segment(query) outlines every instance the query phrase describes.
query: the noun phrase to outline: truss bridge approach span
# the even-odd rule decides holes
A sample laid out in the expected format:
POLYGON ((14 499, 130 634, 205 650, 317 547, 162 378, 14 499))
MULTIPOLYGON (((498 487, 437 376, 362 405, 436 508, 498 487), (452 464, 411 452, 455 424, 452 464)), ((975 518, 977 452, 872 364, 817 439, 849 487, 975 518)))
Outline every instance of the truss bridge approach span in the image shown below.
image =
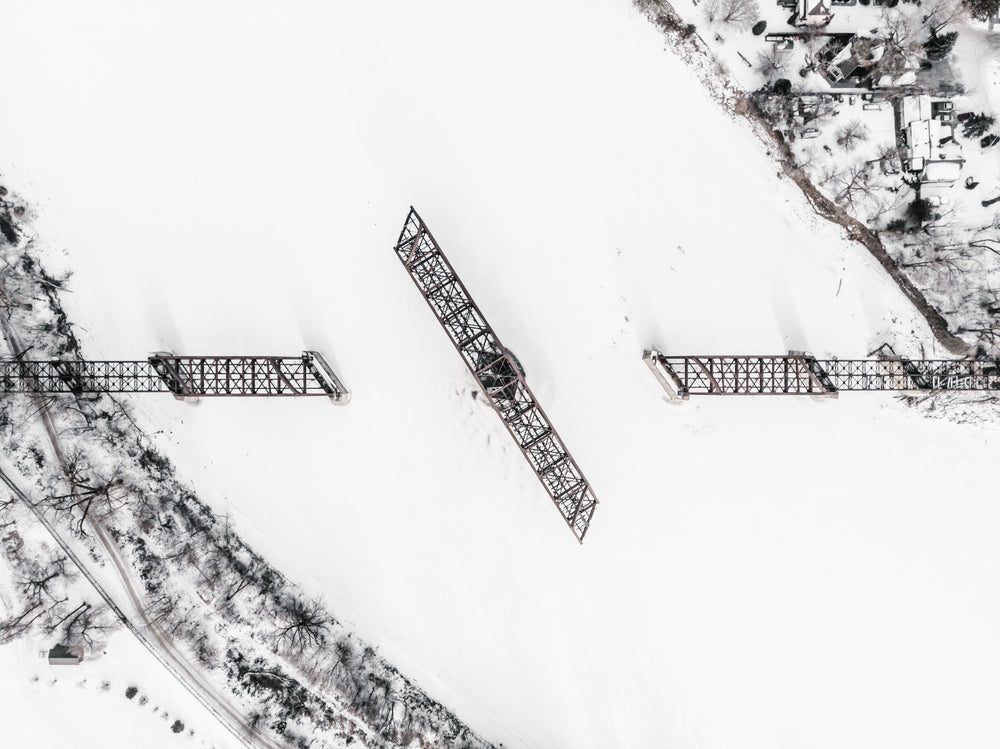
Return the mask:
POLYGON ((653 349, 643 352, 644 360, 672 400, 682 400, 694 395, 804 395, 836 397, 839 392, 880 391, 928 392, 942 390, 960 390, 969 391, 1000 390, 1000 360, 978 360, 909 359, 901 357, 887 357, 872 359, 818 359, 802 352, 791 352, 787 355, 739 356, 694 355, 666 356, 653 349))
POLYGON ((48 395, 69 394, 82 395, 106 393, 170 393, 179 398, 190 399, 205 397, 284 397, 327 396, 336 404, 347 404, 351 395, 320 353, 307 350, 297 357, 271 356, 177 356, 167 353, 157 353, 143 360, 88 361, 84 360, 48 360, 36 361, 18 358, 0 360, 0 393, 30 393, 48 395))
POLYGON ((582 543, 598 502, 588 482, 527 385, 518 361, 503 345, 466 289, 418 213, 411 207, 394 250, 401 262, 541 483, 576 538, 582 543))

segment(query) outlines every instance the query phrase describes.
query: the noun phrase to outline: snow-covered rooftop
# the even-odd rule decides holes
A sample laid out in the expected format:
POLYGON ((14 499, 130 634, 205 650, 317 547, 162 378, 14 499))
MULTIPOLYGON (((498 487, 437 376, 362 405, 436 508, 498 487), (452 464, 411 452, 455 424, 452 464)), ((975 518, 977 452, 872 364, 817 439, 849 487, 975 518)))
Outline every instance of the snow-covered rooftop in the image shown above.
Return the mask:
POLYGON ((931 119, 931 100, 929 95, 911 95, 902 97, 901 102, 901 114, 902 124, 904 127, 914 122, 931 119))

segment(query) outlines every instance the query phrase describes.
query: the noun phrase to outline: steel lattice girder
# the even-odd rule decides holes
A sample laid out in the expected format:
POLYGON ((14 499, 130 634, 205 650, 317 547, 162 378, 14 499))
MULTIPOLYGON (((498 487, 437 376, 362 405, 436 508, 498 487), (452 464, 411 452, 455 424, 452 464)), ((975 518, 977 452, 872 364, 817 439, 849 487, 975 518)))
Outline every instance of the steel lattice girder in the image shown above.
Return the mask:
POLYGON ((96 361, 62 360, 35 361, 20 359, 0 359, 0 392, 52 394, 141 393, 170 393, 184 397, 328 396, 336 403, 346 403, 351 395, 318 352, 306 351, 299 357, 259 356, 176 356, 169 354, 157 354, 144 361, 96 361))
POLYGON ((528 387, 517 362, 502 344, 474 302, 417 212, 411 207, 395 249, 398 257, 498 414, 576 538, 582 543, 598 502, 587 481, 528 387))
POLYGON ((842 391, 1000 390, 1000 363, 996 360, 970 360, 908 359, 897 357, 852 360, 818 359, 806 354, 795 353, 783 356, 666 356, 652 350, 644 352, 643 358, 672 398, 686 398, 690 395, 833 395, 842 391))

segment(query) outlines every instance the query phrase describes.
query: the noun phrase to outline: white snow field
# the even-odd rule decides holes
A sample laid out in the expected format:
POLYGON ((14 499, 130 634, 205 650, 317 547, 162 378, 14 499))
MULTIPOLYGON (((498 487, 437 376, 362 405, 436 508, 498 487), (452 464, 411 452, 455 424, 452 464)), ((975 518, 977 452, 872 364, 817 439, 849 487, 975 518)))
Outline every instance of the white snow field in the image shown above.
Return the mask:
POLYGON ((48 649, 35 638, 23 639, 0 648, 0 702, 4 718, 5 746, 88 749, 122 749, 138 747, 185 747, 189 749, 204 749, 242 746, 224 727, 171 677, 163 671, 158 662, 126 631, 121 630, 110 638, 107 649, 108 655, 95 660, 84 660, 79 666, 51 666, 40 654, 48 649), (125 690, 134 685, 138 689, 130 700, 125 690), (178 719, 184 728, 176 733, 171 730, 178 719))
MULTIPOLYGON (((838 400, 718 398, 670 406, 639 357, 647 345, 672 353, 782 353, 791 348, 857 358, 889 339, 901 354, 939 353, 921 320, 867 253, 814 215, 745 128, 716 107, 627 0, 387 1, 381 2, 193 3, 10 3, 4 14, 3 180, 38 206, 37 230, 55 263, 76 271, 65 303, 92 358, 134 358, 162 348, 188 354, 323 352, 354 395, 344 409, 319 400, 207 400, 194 408, 157 395, 132 399, 140 418, 199 492, 282 571, 322 599, 402 670, 487 738, 518 749, 994 747, 1000 724, 1000 547, 995 465, 1000 433, 917 417, 888 395, 843 394, 838 400), (410 204, 416 206, 501 338, 523 362, 530 384, 601 499, 584 546, 578 545, 490 409, 391 250, 410 204)), ((62 703, 39 690, 24 730, 62 703)), ((146 746, 175 746, 174 735, 138 734, 131 737, 146 746)), ((27 676, 8 659, 2 682, 27 676)))

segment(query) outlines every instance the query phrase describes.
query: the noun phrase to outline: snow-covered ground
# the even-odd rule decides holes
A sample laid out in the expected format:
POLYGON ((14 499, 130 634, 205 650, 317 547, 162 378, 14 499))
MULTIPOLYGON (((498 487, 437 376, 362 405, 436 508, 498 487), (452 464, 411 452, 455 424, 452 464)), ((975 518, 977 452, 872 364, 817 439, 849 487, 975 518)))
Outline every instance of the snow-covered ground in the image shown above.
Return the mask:
POLYGON ((80 749, 122 749, 138 746, 204 749, 242 746, 188 693, 163 671, 150 654, 127 632, 120 630, 110 638, 107 648, 109 655, 96 660, 86 660, 78 666, 51 666, 42 655, 49 647, 32 637, 0 647, 0 697, 9 740, 17 744, 53 748, 71 745, 80 749), (183 725, 176 732, 171 729, 177 720, 183 725), (131 686, 137 689, 131 698, 126 695, 131 686))
MULTIPOLYGON (((182 353, 285 353, 321 349, 355 396, 346 409, 315 401, 208 401, 194 408, 163 398, 134 399, 140 418, 195 487, 280 569, 326 601, 404 671, 482 734, 509 747, 985 747, 993 744, 1000 687, 1000 604, 992 594, 1000 567, 992 467, 1000 434, 921 418, 886 396, 843 395, 837 401, 710 399, 669 407, 639 356, 649 344, 671 353, 774 353, 805 348, 818 355, 862 356, 887 339, 902 353, 940 354, 920 319, 866 252, 817 219, 748 132, 711 104, 653 27, 623 0, 479 4, 456 0, 373 4, 66 4, 59 12, 22 2, 7 12, 3 178, 38 206, 37 232, 76 274, 66 303, 91 357, 130 358, 165 348, 182 353), (410 203, 417 207, 496 330, 524 364, 531 385, 602 501, 583 547, 576 544, 495 416, 472 396, 472 381, 391 251, 410 203)), ((4 690, 31 677, 24 662, 2 652, 4 690)), ((37 689, 22 713, 38 721, 61 704, 37 689)), ((155 725, 142 742, 159 746, 176 738, 155 725)), ((107 661, 133 656, 110 648, 107 661)))

